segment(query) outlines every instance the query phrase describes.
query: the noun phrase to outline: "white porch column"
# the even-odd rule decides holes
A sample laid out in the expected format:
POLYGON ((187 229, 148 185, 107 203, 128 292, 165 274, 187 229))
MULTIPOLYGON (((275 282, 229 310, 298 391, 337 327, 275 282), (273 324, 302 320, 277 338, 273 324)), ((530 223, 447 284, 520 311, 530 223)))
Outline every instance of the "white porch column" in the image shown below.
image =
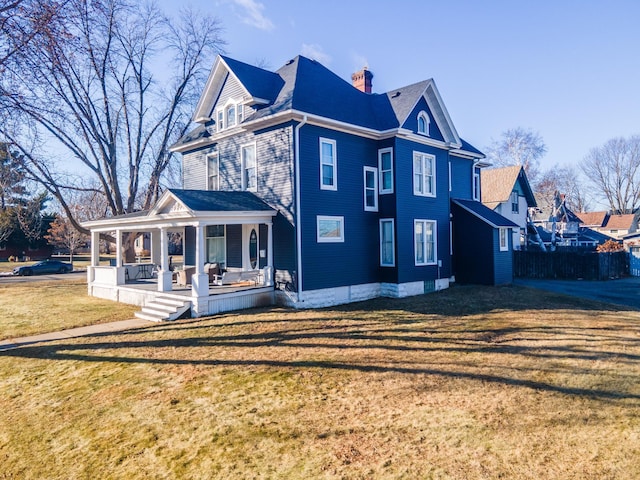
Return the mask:
POLYGON ((169 269, 168 246, 169 245, 167 231, 164 227, 159 230, 152 233, 152 256, 154 264, 156 253, 160 258, 160 270, 158 273, 158 291, 172 291, 172 273, 169 269), (159 251, 154 250, 154 246, 159 242, 159 251))
POLYGON ((116 285, 124 285, 126 282, 126 267, 123 266, 122 241, 122 230, 116 230, 116 285))
POLYGON ((201 225, 196 225, 196 269, 195 273, 192 277, 192 295, 198 297, 209 296, 209 276, 204 272, 205 254, 205 226, 201 225))
POLYGON ((95 280, 95 267, 99 266, 99 256, 100 252, 99 237, 99 232, 95 231, 91 231, 91 258, 90 265, 87 269, 87 281, 89 289, 89 295, 91 295, 91 285, 95 280))
POLYGON ((156 265, 159 265, 161 262, 162 253, 161 238, 161 230, 150 230, 151 240, 150 248, 151 252, 151 262, 156 265))
POLYGON ((267 225, 267 264, 264 270, 264 280, 265 286, 272 286, 274 283, 273 251, 273 237, 272 224, 270 221, 267 225))

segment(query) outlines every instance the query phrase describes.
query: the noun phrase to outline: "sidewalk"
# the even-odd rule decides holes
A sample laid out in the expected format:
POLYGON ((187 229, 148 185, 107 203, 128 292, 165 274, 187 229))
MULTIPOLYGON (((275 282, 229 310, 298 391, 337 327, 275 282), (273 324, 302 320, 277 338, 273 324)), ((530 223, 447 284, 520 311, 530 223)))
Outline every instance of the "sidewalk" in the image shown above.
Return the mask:
POLYGON ((21 347, 27 345, 92 335, 105 333, 116 332, 138 328, 149 326, 155 324, 152 322, 136 318, 133 319, 81 327, 31 336, 4 340, 0 340, 0 352, 21 347))

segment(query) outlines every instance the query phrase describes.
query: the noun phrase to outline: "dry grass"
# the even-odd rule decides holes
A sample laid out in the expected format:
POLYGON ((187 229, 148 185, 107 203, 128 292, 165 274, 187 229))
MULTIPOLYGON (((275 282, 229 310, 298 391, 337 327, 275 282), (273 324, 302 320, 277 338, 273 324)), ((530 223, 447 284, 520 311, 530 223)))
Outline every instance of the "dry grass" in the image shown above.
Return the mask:
POLYGON ((86 280, 70 281, 66 279, 52 282, 40 281, 32 283, 0 283, 0 340, 49 332, 76 327, 132 318, 138 307, 117 303, 88 296, 86 280))
POLYGON ((0 353, 0 478, 400 478, 631 479, 640 473, 640 313, 520 288, 457 287, 437 294, 401 300, 378 300, 345 307, 313 311, 267 309, 160 325, 121 334, 78 339, 0 353))

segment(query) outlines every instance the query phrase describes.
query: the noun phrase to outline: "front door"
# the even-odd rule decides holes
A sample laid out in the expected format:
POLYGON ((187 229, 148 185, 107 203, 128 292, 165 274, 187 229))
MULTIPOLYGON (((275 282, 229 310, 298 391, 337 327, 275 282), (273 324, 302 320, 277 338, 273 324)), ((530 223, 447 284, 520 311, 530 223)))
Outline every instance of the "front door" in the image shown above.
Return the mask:
POLYGON ((259 240, 258 236, 259 232, 259 226, 255 223, 250 225, 243 225, 243 270, 254 270, 258 269, 259 263, 259 240))

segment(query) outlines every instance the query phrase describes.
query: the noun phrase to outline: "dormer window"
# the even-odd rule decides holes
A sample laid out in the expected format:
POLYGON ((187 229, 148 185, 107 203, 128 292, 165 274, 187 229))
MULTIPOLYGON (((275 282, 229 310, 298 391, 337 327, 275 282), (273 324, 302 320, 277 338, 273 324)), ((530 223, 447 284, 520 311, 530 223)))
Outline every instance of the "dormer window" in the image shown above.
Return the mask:
POLYGON ((417 133, 429 136, 431 134, 429 133, 430 127, 430 121, 428 116, 425 111, 421 111, 418 115, 418 124, 417 133))
POLYGON ((217 131, 219 132, 239 125, 244 119, 244 106, 233 99, 229 99, 225 104, 225 105, 217 110, 217 131))

